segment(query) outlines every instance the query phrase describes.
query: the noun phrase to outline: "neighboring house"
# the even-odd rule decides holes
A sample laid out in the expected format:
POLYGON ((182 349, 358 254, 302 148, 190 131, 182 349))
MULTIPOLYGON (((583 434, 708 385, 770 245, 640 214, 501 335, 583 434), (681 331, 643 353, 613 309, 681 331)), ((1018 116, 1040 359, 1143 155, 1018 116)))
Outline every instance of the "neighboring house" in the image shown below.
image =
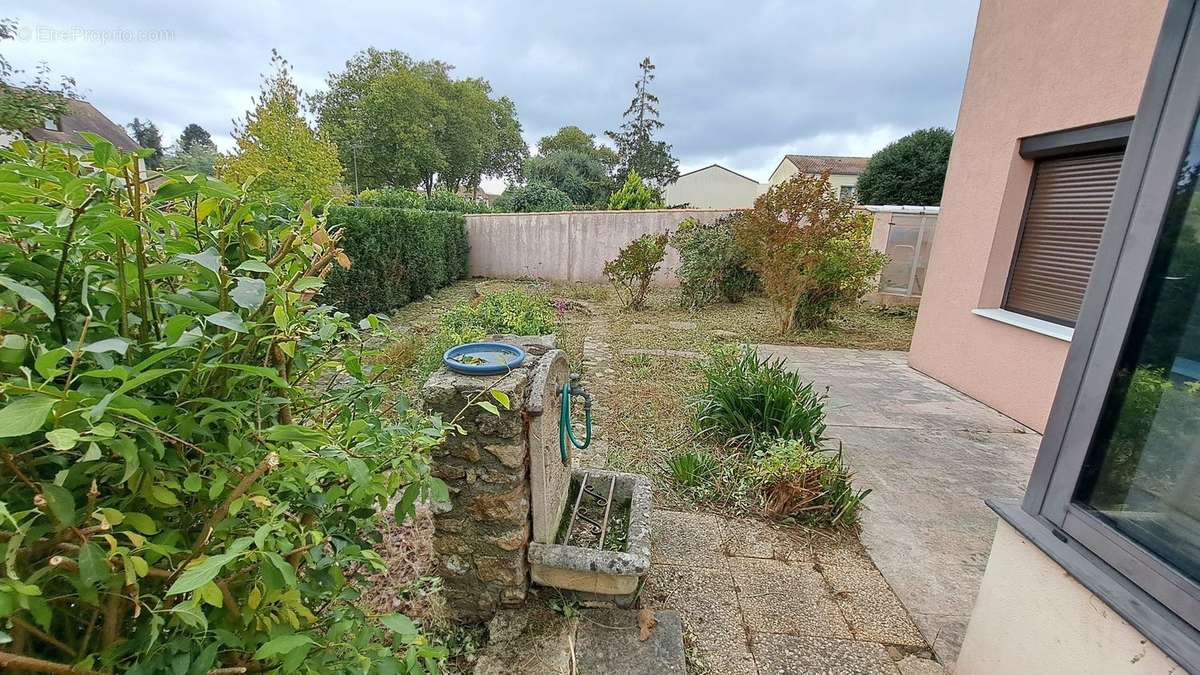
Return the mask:
POLYGON ((772 173, 768 182, 769 187, 775 186, 798 174, 817 176, 829 172, 829 182, 838 190, 841 197, 854 197, 858 178, 870 159, 865 157, 805 155, 787 154, 772 173))
POLYGON ((717 164, 711 165, 680 175, 676 181, 665 188, 663 194, 664 201, 667 205, 694 208, 751 208, 756 198, 765 190, 765 186, 750 178, 717 164))
MULTIPOLYGON (((1200 672, 1200 209, 1200 126, 1200 18, 1195 0, 982 0, 931 259, 909 359, 910 364, 1044 433, 1023 502, 988 502, 1001 517, 956 669, 956 673, 1139 673, 1200 672)), ((947 556, 977 556, 976 551, 946 551, 947 556)))
POLYGON ((33 140, 75 144, 86 148, 90 146, 78 132, 87 132, 94 133, 110 141, 121 152, 131 152, 139 148, 136 142, 128 135, 123 127, 109 119, 88 102, 70 98, 67 113, 60 117, 45 120, 41 127, 28 130, 24 134, 33 140))

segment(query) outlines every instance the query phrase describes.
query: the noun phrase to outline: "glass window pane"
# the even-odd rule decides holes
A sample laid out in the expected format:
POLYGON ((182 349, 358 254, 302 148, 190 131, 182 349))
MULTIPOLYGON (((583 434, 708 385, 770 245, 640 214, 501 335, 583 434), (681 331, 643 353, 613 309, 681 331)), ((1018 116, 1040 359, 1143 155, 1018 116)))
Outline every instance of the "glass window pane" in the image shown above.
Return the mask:
POLYGON ((1175 191, 1167 210, 1162 231, 1089 455, 1076 494, 1076 501, 1111 523, 1117 530, 1171 564, 1189 578, 1200 581, 1200 193, 1196 190, 1200 171, 1200 136, 1194 128, 1190 146, 1179 171, 1175 191))

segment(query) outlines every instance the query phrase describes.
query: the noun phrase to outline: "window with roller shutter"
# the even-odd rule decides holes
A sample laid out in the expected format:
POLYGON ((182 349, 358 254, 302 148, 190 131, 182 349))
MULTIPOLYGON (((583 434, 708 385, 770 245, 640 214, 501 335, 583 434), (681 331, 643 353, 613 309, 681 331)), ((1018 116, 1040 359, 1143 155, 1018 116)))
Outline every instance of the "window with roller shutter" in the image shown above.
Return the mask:
POLYGON ((1121 149, 1037 159, 1031 190, 1012 267, 1004 304, 1004 309, 1068 326, 1074 326, 1083 300, 1119 174, 1123 153, 1121 149))

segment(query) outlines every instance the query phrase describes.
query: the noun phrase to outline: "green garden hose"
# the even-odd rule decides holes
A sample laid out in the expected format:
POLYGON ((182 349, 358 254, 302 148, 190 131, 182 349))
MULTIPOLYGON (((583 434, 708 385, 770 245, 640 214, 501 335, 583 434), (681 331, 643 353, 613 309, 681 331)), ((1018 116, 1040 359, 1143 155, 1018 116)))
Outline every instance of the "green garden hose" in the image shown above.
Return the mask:
POLYGON ((571 445, 578 449, 586 449, 590 444, 592 438, 591 417, 591 396, 584 390, 569 383, 564 383, 561 392, 560 437, 560 451, 562 462, 567 465, 570 461, 567 443, 569 439, 571 445), (582 443, 575 437, 571 420, 571 399, 573 394, 583 395, 585 402, 584 408, 585 414, 585 437, 582 443))

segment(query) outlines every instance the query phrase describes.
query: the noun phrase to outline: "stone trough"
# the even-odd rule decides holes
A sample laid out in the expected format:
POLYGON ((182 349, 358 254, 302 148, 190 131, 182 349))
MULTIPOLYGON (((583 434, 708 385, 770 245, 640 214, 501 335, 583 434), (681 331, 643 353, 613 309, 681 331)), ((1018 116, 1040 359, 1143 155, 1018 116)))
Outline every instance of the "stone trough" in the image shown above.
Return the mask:
MULTIPOLYGON (((608 550, 598 547, 562 544, 570 529, 560 527, 565 536, 557 537, 558 543, 531 542, 528 552, 532 580, 537 584, 603 596, 610 596, 613 603, 622 606, 630 605, 641 578, 650 570, 650 482, 645 476, 607 471, 574 469, 572 473, 572 481, 578 490, 585 477, 602 487, 612 483, 611 505, 628 514, 628 528, 623 550, 608 550)), ((561 518, 569 521, 571 513, 565 509, 561 518)), ((598 543, 603 544, 603 536, 598 543)))

